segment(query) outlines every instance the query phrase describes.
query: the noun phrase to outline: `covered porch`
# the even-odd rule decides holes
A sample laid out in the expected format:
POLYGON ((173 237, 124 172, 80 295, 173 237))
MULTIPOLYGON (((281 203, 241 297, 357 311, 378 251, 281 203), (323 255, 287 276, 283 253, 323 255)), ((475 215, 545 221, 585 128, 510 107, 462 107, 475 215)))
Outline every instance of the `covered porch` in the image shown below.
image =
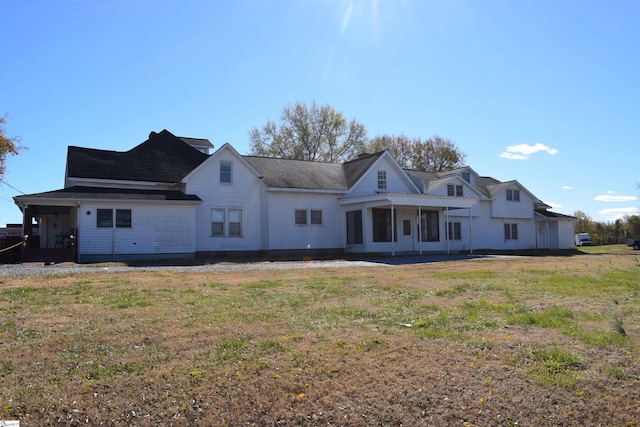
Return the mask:
POLYGON ((46 264, 77 261, 77 206, 68 202, 62 204, 51 201, 41 201, 29 203, 16 197, 16 203, 23 213, 23 236, 26 236, 26 246, 23 251, 22 262, 41 262, 46 264))
POLYGON ((465 197, 429 196, 422 194, 403 194, 382 192, 371 195, 340 198, 339 203, 346 213, 346 240, 345 251, 350 252, 403 254, 444 253, 464 251, 473 252, 473 208, 477 202, 477 198, 465 197), (460 210, 465 210, 464 222, 460 220, 460 210), (459 213, 452 219, 449 214, 454 211, 459 213))

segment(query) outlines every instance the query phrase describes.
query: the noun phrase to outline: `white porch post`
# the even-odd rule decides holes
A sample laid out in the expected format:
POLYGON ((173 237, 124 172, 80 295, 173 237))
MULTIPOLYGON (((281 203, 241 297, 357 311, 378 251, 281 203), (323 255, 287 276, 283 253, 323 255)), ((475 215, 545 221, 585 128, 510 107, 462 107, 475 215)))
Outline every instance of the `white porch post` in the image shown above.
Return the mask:
POLYGON ((446 251, 448 255, 450 253, 449 242, 448 228, 449 226, 448 207, 448 205, 445 209, 445 231, 446 251))
POLYGON ((472 212, 470 207, 469 210, 469 240, 470 250, 470 254, 473 254, 473 245, 472 226, 472 212))
POLYGON ((391 232, 392 256, 395 256, 395 243, 394 245, 395 239, 395 220, 394 209, 394 205, 392 202, 391 207, 391 232))
POLYGON ((422 238, 422 234, 421 213, 421 207, 419 204, 418 208, 417 229, 418 234, 419 250, 419 254, 421 255, 423 254, 422 243, 421 236, 422 238))

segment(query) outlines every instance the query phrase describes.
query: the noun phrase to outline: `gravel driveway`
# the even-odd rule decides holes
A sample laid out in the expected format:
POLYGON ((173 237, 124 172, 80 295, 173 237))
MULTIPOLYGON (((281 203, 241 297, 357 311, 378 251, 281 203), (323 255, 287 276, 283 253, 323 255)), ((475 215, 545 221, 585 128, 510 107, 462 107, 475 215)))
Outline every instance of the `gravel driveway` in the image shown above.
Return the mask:
POLYGON ((307 268, 371 267, 376 266, 394 266, 412 264, 419 264, 460 260, 473 260, 502 257, 495 255, 457 255, 450 255, 401 256, 366 260, 327 260, 305 261, 267 261, 245 262, 226 262, 197 265, 147 265, 129 266, 125 265, 83 264, 64 263, 51 265, 24 264, 10 264, 0 265, 0 276, 49 275, 67 275, 81 273, 111 273, 141 271, 170 271, 190 273, 209 272, 221 272, 251 270, 277 270, 307 268))

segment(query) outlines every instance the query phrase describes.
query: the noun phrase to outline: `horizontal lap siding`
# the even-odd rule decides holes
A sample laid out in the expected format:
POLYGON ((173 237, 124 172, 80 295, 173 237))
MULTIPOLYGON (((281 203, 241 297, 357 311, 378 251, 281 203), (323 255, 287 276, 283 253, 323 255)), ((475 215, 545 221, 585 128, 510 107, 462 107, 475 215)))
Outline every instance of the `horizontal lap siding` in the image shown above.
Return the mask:
POLYGON ((193 206, 176 206, 160 204, 148 204, 140 205, 119 202, 115 203, 88 204, 84 202, 79 209, 78 222, 78 248, 80 255, 87 254, 153 254, 194 253, 195 249, 193 239, 195 228, 193 206), (132 209, 132 228, 98 228, 96 224, 97 209, 132 209))
POLYGON ((534 220, 525 218, 499 218, 489 217, 488 212, 491 208, 488 201, 481 206, 482 211, 480 216, 473 219, 473 249, 494 249, 498 250, 503 249, 509 250, 526 249, 532 249, 536 247, 536 226, 534 220), (518 240, 504 240, 504 223, 514 224, 518 224, 518 240))
POLYGON ((269 235, 270 249, 274 250, 297 249, 328 249, 343 248, 345 243, 345 220, 344 213, 337 202, 337 196, 333 194, 311 194, 293 193, 269 192, 269 235), (311 225, 295 225, 295 209, 305 209, 322 210, 323 226, 311 225))
POLYGON ((196 194, 204 202, 196 207, 196 248, 198 252, 251 251, 261 250, 262 233, 261 220, 261 181, 233 154, 229 150, 224 150, 208 160, 206 165, 191 176, 188 182, 186 192, 190 194, 196 194), (232 209, 242 209, 242 237, 211 237, 211 208, 232 209), (232 163, 232 183, 219 183, 219 176, 220 161, 228 161, 232 163))

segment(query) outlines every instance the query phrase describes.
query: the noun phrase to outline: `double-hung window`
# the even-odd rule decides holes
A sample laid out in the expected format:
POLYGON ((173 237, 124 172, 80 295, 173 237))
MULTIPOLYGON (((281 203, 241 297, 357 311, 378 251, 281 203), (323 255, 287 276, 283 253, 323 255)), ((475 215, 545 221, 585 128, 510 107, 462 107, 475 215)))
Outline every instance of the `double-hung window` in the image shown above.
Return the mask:
POLYGON ((448 225, 448 240, 457 241, 463 240, 461 238, 461 223, 459 222, 449 222, 448 225))
POLYGON ((520 200, 520 191, 516 189, 507 189, 506 192, 506 200, 509 201, 519 202, 520 200))
POLYGON ((461 185, 454 185, 450 184, 448 185, 447 186, 447 195, 450 196, 462 197, 463 195, 463 186, 461 185))
POLYGON ((214 237, 242 237, 242 209, 226 208, 213 208, 211 211, 211 235, 214 237))
MULTIPOLYGON (((97 209, 96 218, 96 226, 99 228, 114 228, 114 209, 97 209)), ((115 209, 115 228, 132 228, 132 213, 131 209, 115 209)))
POLYGON ((323 225, 322 210, 308 209, 296 209, 295 212, 294 221, 295 225, 323 225))
POLYGON ((378 190, 386 190, 387 188, 387 175, 385 170, 379 170, 377 174, 377 186, 378 190))
POLYGON ((504 236, 505 240, 517 240, 518 238, 518 224, 513 223, 509 224, 510 223, 505 223, 504 226, 504 236))
POLYGON ((232 163, 228 161, 221 161, 220 164, 220 170, 219 177, 220 183, 224 183, 231 184, 232 182, 232 163))

